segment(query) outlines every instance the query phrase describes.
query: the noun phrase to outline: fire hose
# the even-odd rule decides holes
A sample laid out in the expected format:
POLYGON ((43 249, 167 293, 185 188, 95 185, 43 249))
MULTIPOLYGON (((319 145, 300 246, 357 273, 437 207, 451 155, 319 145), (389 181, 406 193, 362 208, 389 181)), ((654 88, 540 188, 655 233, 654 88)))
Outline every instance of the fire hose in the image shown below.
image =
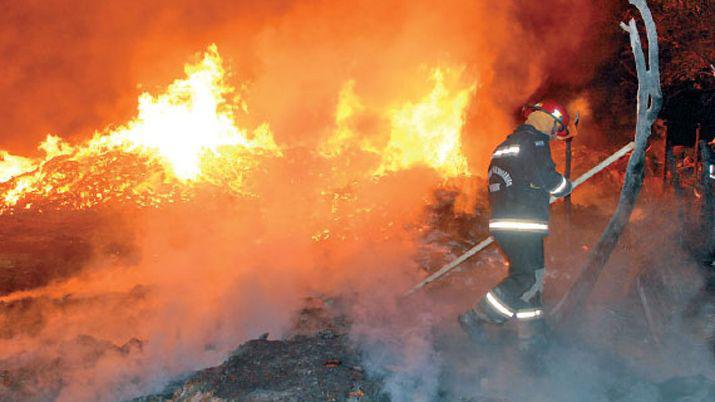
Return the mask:
MULTIPOLYGON (((480 242, 469 250, 451 262, 447 264, 423 280, 404 294, 404 296, 408 296, 432 282, 442 277, 461 264, 493 243, 495 239, 490 235, 489 237, 480 242)), ((624 156, 629 152, 634 149, 635 143, 631 142, 626 145, 572 182, 573 190, 624 156)), ((558 198, 550 197, 550 204, 555 202, 558 198)))

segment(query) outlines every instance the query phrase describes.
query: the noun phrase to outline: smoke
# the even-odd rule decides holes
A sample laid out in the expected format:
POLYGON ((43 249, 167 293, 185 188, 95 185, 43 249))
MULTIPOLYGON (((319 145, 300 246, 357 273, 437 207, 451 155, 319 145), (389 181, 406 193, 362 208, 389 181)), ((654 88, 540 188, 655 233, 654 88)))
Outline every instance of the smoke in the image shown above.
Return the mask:
MULTIPOLYGON (((351 330, 352 337, 363 353, 363 360, 369 373, 374 376, 383 380, 385 393, 390 396, 390 401, 433 401, 437 396, 442 366, 444 357, 436 350, 434 331, 439 315, 432 304, 421 298, 395 300, 395 289, 389 288, 382 289, 373 287, 370 296, 364 295, 353 302, 353 310, 351 315, 355 321, 351 330)), ((389 284, 401 284, 405 282, 394 275, 384 276, 380 279, 390 279, 389 284)))
MULTIPOLYGON (((436 285, 427 291, 397 302, 375 290, 357 303, 352 334, 362 349, 368 371, 384 379, 386 393, 394 400, 462 400, 627 401, 673 400, 674 396, 698 398, 711 392, 715 366, 712 351, 712 298, 701 290, 703 285, 697 262, 679 240, 698 233, 691 227, 684 231, 681 221, 674 218, 680 201, 647 187, 639 207, 586 306, 580 311, 573 327, 551 322, 550 346, 540 355, 530 358, 517 350, 507 327, 503 344, 473 344, 456 324, 456 316, 471 306, 487 288, 494 286, 504 272, 498 260, 465 269, 466 273, 453 273, 446 289, 436 285), (458 284, 470 278, 476 279, 465 295, 458 284)), ((555 209, 554 230, 547 243, 547 278, 545 304, 551 309, 573 281, 588 254, 579 245, 593 245, 611 213, 577 205, 572 226, 566 227, 562 209, 555 209)))
POLYGON ((10 358, 3 364, 9 368, 20 366, 33 370, 56 361, 58 371, 38 372, 37 377, 67 383, 58 392, 58 400, 115 400, 159 388, 177 374, 220 362, 236 344, 236 339, 248 339, 266 331, 279 335, 286 329, 293 310, 289 306, 299 306, 300 296, 297 292, 305 278, 305 255, 295 250, 299 246, 283 241, 277 234, 261 231, 257 222, 230 208, 221 208, 221 220, 216 212, 218 205, 206 201, 201 208, 163 209, 160 214, 141 215, 142 222, 132 221, 138 231, 135 247, 141 249, 141 261, 135 265, 99 263, 86 269, 84 275, 22 295, 29 307, 19 316, 25 320, 14 323, 16 334, 2 343, 2 355, 10 358), (35 328, 22 328, 23 321, 34 321, 35 328), (268 236, 270 244, 260 245, 256 240, 268 236), (279 248, 286 258, 270 251, 279 248), (269 255, 271 263, 261 267, 269 255))
POLYGON ((435 85, 429 80, 436 68, 454 72, 453 88, 472 88, 461 134, 461 149, 473 174, 480 175, 495 144, 515 126, 514 111, 527 100, 556 87, 565 102, 578 97, 602 53, 595 51, 597 34, 587 28, 601 19, 600 3, 557 0, 539 3, 449 0, 437 6, 428 1, 244 1, 179 1, 68 4, 59 0, 4 4, 2 14, 0 88, 3 149, 16 153, 29 153, 48 132, 77 141, 132 118, 138 93, 162 87, 181 74, 181 66, 196 52, 215 42, 231 68, 232 80, 250 109, 243 123, 252 127, 268 122, 285 157, 264 162, 249 180, 253 196, 240 199, 197 189, 197 198, 188 204, 136 211, 128 208, 102 224, 115 226, 121 237, 120 250, 131 250, 132 259, 103 250, 104 239, 90 238, 95 251, 80 270, 67 273, 49 285, 7 295, 1 300, 14 327, 0 340, 0 359, 5 367, 34 369, 34 385, 25 387, 23 378, 10 378, 20 395, 63 400, 115 400, 157 390, 179 374, 218 363, 240 342, 268 331, 276 338, 288 332, 291 318, 306 293, 349 294, 353 303, 354 339, 365 352, 370 370, 386 378, 387 392, 396 400, 430 400, 436 395, 442 358, 436 350, 434 329, 440 317, 453 317, 454 308, 441 310, 422 299, 404 315, 396 300, 420 273, 413 260, 424 208, 433 190, 444 182, 434 170, 417 166, 368 179, 378 157, 368 151, 350 149, 334 160, 319 156, 317 150, 336 134, 336 109, 347 82, 363 107, 350 127, 372 144, 388 144, 391 126, 384 113, 418 103, 435 85))

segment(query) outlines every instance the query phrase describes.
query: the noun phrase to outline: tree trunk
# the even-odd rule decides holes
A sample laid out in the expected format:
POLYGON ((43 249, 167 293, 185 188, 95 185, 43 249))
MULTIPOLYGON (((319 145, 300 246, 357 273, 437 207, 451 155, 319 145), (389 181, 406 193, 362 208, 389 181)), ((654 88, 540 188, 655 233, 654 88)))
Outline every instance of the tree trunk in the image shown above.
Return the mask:
POLYGON ((627 25, 621 22, 621 26, 630 36, 630 41, 636 64, 638 80, 637 115, 635 138, 635 148, 629 160, 625 177, 617 208, 597 244, 593 249, 581 274, 567 295, 558 316, 554 317, 559 321, 569 321, 569 317, 573 317, 575 312, 584 305, 605 265, 614 249, 622 232, 628 221, 634 207, 643 182, 645 159, 645 152, 652 125, 657 117, 662 103, 660 80, 656 26, 645 0, 629 0, 629 3, 638 8, 645 24, 648 43, 648 60, 645 59, 636 21, 632 18, 627 25))
POLYGON ((715 229, 715 217, 713 211, 714 204, 713 200, 712 183, 710 176, 709 168, 711 159, 711 151, 705 140, 700 140, 700 150, 702 165, 700 176, 700 181, 702 194, 701 215, 700 221, 702 226, 700 232, 703 236, 703 240, 700 244, 704 249, 705 259, 712 259, 715 245, 714 237, 715 229))

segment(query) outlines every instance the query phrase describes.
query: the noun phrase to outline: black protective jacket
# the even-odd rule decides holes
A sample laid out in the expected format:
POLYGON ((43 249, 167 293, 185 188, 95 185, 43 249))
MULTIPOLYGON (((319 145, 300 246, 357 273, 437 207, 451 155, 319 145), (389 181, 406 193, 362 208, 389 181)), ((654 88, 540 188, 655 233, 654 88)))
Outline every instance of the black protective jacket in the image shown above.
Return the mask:
POLYGON ((549 146, 549 137, 530 125, 521 125, 494 150, 488 172, 489 184, 489 197, 491 210, 490 231, 495 232, 512 231, 541 233, 546 234, 548 230, 550 196, 561 197, 568 195, 572 188, 571 183, 555 170, 549 146))

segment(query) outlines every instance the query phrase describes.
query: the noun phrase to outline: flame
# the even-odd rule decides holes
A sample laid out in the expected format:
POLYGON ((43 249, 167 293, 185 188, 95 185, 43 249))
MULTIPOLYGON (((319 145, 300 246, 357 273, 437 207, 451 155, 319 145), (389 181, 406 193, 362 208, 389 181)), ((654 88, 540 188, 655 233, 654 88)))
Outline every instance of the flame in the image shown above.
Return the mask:
POLYGON ((28 158, 12 155, 5 151, 0 151, 0 183, 4 183, 14 177, 34 170, 36 166, 33 160, 28 158))
POLYGON ((245 102, 227 103, 226 99, 234 93, 234 88, 226 84, 222 60, 215 45, 211 45, 198 63, 185 65, 186 78, 176 80, 168 86, 165 92, 155 96, 148 93, 141 94, 138 101, 138 113, 136 118, 110 132, 96 133, 89 141, 77 146, 72 146, 58 137, 50 135, 38 148, 45 153, 45 157, 35 160, 2 153, 3 161, 0 165, 0 182, 8 182, 0 189, 6 209, 14 207, 25 198, 24 208, 32 207, 31 198, 53 198, 62 206, 84 208, 113 199, 133 200, 140 205, 156 205, 163 202, 185 198, 189 188, 196 183, 227 184, 229 189, 240 192, 245 171, 256 165, 258 155, 281 156, 280 151, 267 124, 262 124, 250 133, 236 124, 237 103, 245 110, 245 102), (245 165, 239 168, 235 166, 236 160, 245 165))
POLYGON ((331 137, 319 147, 320 154, 326 157, 334 157, 344 152, 350 143, 359 135, 354 125, 354 117, 365 112, 365 107, 362 101, 355 91, 356 80, 349 80, 343 86, 339 94, 335 115, 335 123, 336 127, 333 136, 331 137))
POLYGON ((458 74, 452 70, 444 69, 434 69, 432 76, 435 85, 429 94, 416 103, 406 103, 390 112, 391 131, 390 139, 384 152, 382 164, 378 169, 378 174, 420 165, 426 165, 436 170, 445 177, 452 177, 470 174, 466 159, 461 150, 461 133, 464 122, 464 113, 472 94, 477 89, 475 85, 459 89, 448 88, 445 82, 445 75, 449 75, 452 80, 458 74))
POLYGON ((466 108, 476 88, 476 85, 462 86, 458 84, 462 69, 435 68, 431 73, 432 89, 416 102, 403 101, 378 113, 377 119, 384 121, 388 131, 387 138, 382 144, 367 133, 359 131, 360 120, 372 113, 355 91, 356 80, 349 80, 343 86, 340 92, 335 113, 335 128, 332 136, 325 141, 318 149, 324 157, 337 157, 352 146, 380 156, 380 164, 372 173, 377 176, 418 166, 426 166, 432 168, 445 178, 470 175, 467 160, 462 151, 461 136, 466 108))
MULTIPOLYGON (((247 111, 246 103, 236 96, 227 102, 236 90, 225 82, 226 73, 216 46, 212 44, 197 63, 185 65, 185 78, 175 80, 160 94, 143 93, 139 96, 137 116, 129 122, 110 131, 98 132, 83 144, 73 145, 52 134, 38 147, 44 154, 43 158, 31 159, 1 153, 0 214, 23 208, 86 208, 110 202, 132 202, 140 206, 155 206, 192 199, 196 185, 212 185, 233 194, 251 195, 244 185, 246 176, 261 163, 262 158, 283 156, 267 123, 263 123, 251 131, 236 125, 238 110, 247 111)), ((368 178, 423 165, 432 168, 444 178, 470 176, 469 167, 461 149, 461 136, 465 111, 477 86, 460 84, 461 69, 438 68, 431 71, 428 92, 415 101, 396 100, 391 107, 376 107, 365 103, 356 93, 356 80, 347 80, 339 94, 335 114, 335 128, 332 136, 317 149, 323 157, 336 158, 351 147, 372 155, 364 159, 373 165, 362 172, 368 178), (378 121, 380 139, 365 129, 363 121, 378 121)))
POLYGON ((194 180, 200 175, 202 157, 207 153, 217 154, 221 146, 240 146, 244 148, 260 148, 275 152, 279 150, 266 126, 261 127, 254 132, 254 138, 250 139, 246 130, 235 127, 234 107, 225 102, 224 98, 235 90, 223 82, 225 73, 216 45, 211 45, 199 64, 185 66, 186 79, 174 81, 163 94, 155 97, 148 93, 144 93, 139 97, 138 118, 110 135, 97 136, 90 142, 90 148, 114 147, 121 146, 127 151, 138 151, 146 155, 159 157, 163 165, 181 180, 194 180))

